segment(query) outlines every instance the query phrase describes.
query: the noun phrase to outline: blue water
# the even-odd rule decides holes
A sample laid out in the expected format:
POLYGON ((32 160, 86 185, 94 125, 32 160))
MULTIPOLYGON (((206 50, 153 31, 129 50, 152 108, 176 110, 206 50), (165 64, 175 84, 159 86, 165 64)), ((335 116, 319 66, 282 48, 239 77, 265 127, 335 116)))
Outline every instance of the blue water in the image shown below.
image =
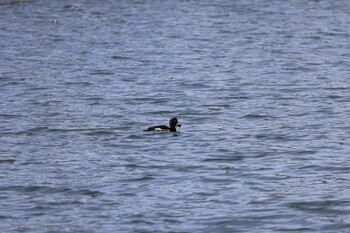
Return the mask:
POLYGON ((2 0, 0 5, 0 227, 4 232, 350 232, 350 75, 350 2, 346 0, 333 1, 329 0, 265 1, 256 0, 176 1, 87 1, 2 0), (155 133, 142 131, 150 126, 167 123, 175 115, 183 125, 177 133, 155 133))

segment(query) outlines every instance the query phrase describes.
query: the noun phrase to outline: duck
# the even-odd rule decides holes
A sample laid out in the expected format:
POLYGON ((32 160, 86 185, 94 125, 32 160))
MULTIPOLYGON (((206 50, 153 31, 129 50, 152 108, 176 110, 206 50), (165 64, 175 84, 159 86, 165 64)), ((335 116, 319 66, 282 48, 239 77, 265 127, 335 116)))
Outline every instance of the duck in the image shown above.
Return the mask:
POLYGON ((180 128, 182 124, 180 123, 176 117, 174 117, 170 119, 169 123, 169 127, 165 125, 159 125, 150 127, 143 131, 154 131, 171 132, 176 132, 176 127, 180 128))

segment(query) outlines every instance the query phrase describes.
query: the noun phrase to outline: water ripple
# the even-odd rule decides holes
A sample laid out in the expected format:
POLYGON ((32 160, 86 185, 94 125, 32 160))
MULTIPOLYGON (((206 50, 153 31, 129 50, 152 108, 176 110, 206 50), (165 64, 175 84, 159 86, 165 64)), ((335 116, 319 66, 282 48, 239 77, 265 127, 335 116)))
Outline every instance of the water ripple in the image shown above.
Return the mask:
POLYGON ((282 232, 286 231, 315 232, 348 232, 350 228, 349 215, 349 139, 350 88, 348 66, 349 5, 348 1, 268 1, 113 1, 101 2, 77 1, 70 3, 58 1, 4 1, 0 3, 1 54, 0 59, 0 170, 0 226, 3 232, 282 232), (176 133, 153 133, 142 131, 151 125, 166 124, 174 115, 184 124, 176 133))

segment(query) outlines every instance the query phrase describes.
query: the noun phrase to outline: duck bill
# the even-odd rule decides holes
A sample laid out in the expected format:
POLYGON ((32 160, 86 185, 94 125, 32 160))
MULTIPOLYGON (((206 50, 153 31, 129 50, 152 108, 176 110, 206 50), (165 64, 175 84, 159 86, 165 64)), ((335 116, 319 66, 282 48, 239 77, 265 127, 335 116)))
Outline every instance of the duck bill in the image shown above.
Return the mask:
POLYGON ((178 122, 176 126, 179 128, 181 127, 182 123, 178 122))

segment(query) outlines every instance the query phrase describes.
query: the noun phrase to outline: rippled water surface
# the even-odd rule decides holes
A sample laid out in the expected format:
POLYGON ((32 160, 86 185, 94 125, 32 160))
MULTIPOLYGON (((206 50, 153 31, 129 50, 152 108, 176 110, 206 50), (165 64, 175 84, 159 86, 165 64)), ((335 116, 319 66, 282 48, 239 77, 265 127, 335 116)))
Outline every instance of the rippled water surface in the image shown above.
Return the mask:
POLYGON ((333 1, 329 0, 264 1, 260 0, 174 1, 88 1, 1 0, 0 5, 0 215, 0 226, 3 232, 350 232, 350 138, 350 2, 346 0, 333 1), (167 123, 175 115, 183 125, 177 133, 155 133, 142 131, 149 126, 167 123))

